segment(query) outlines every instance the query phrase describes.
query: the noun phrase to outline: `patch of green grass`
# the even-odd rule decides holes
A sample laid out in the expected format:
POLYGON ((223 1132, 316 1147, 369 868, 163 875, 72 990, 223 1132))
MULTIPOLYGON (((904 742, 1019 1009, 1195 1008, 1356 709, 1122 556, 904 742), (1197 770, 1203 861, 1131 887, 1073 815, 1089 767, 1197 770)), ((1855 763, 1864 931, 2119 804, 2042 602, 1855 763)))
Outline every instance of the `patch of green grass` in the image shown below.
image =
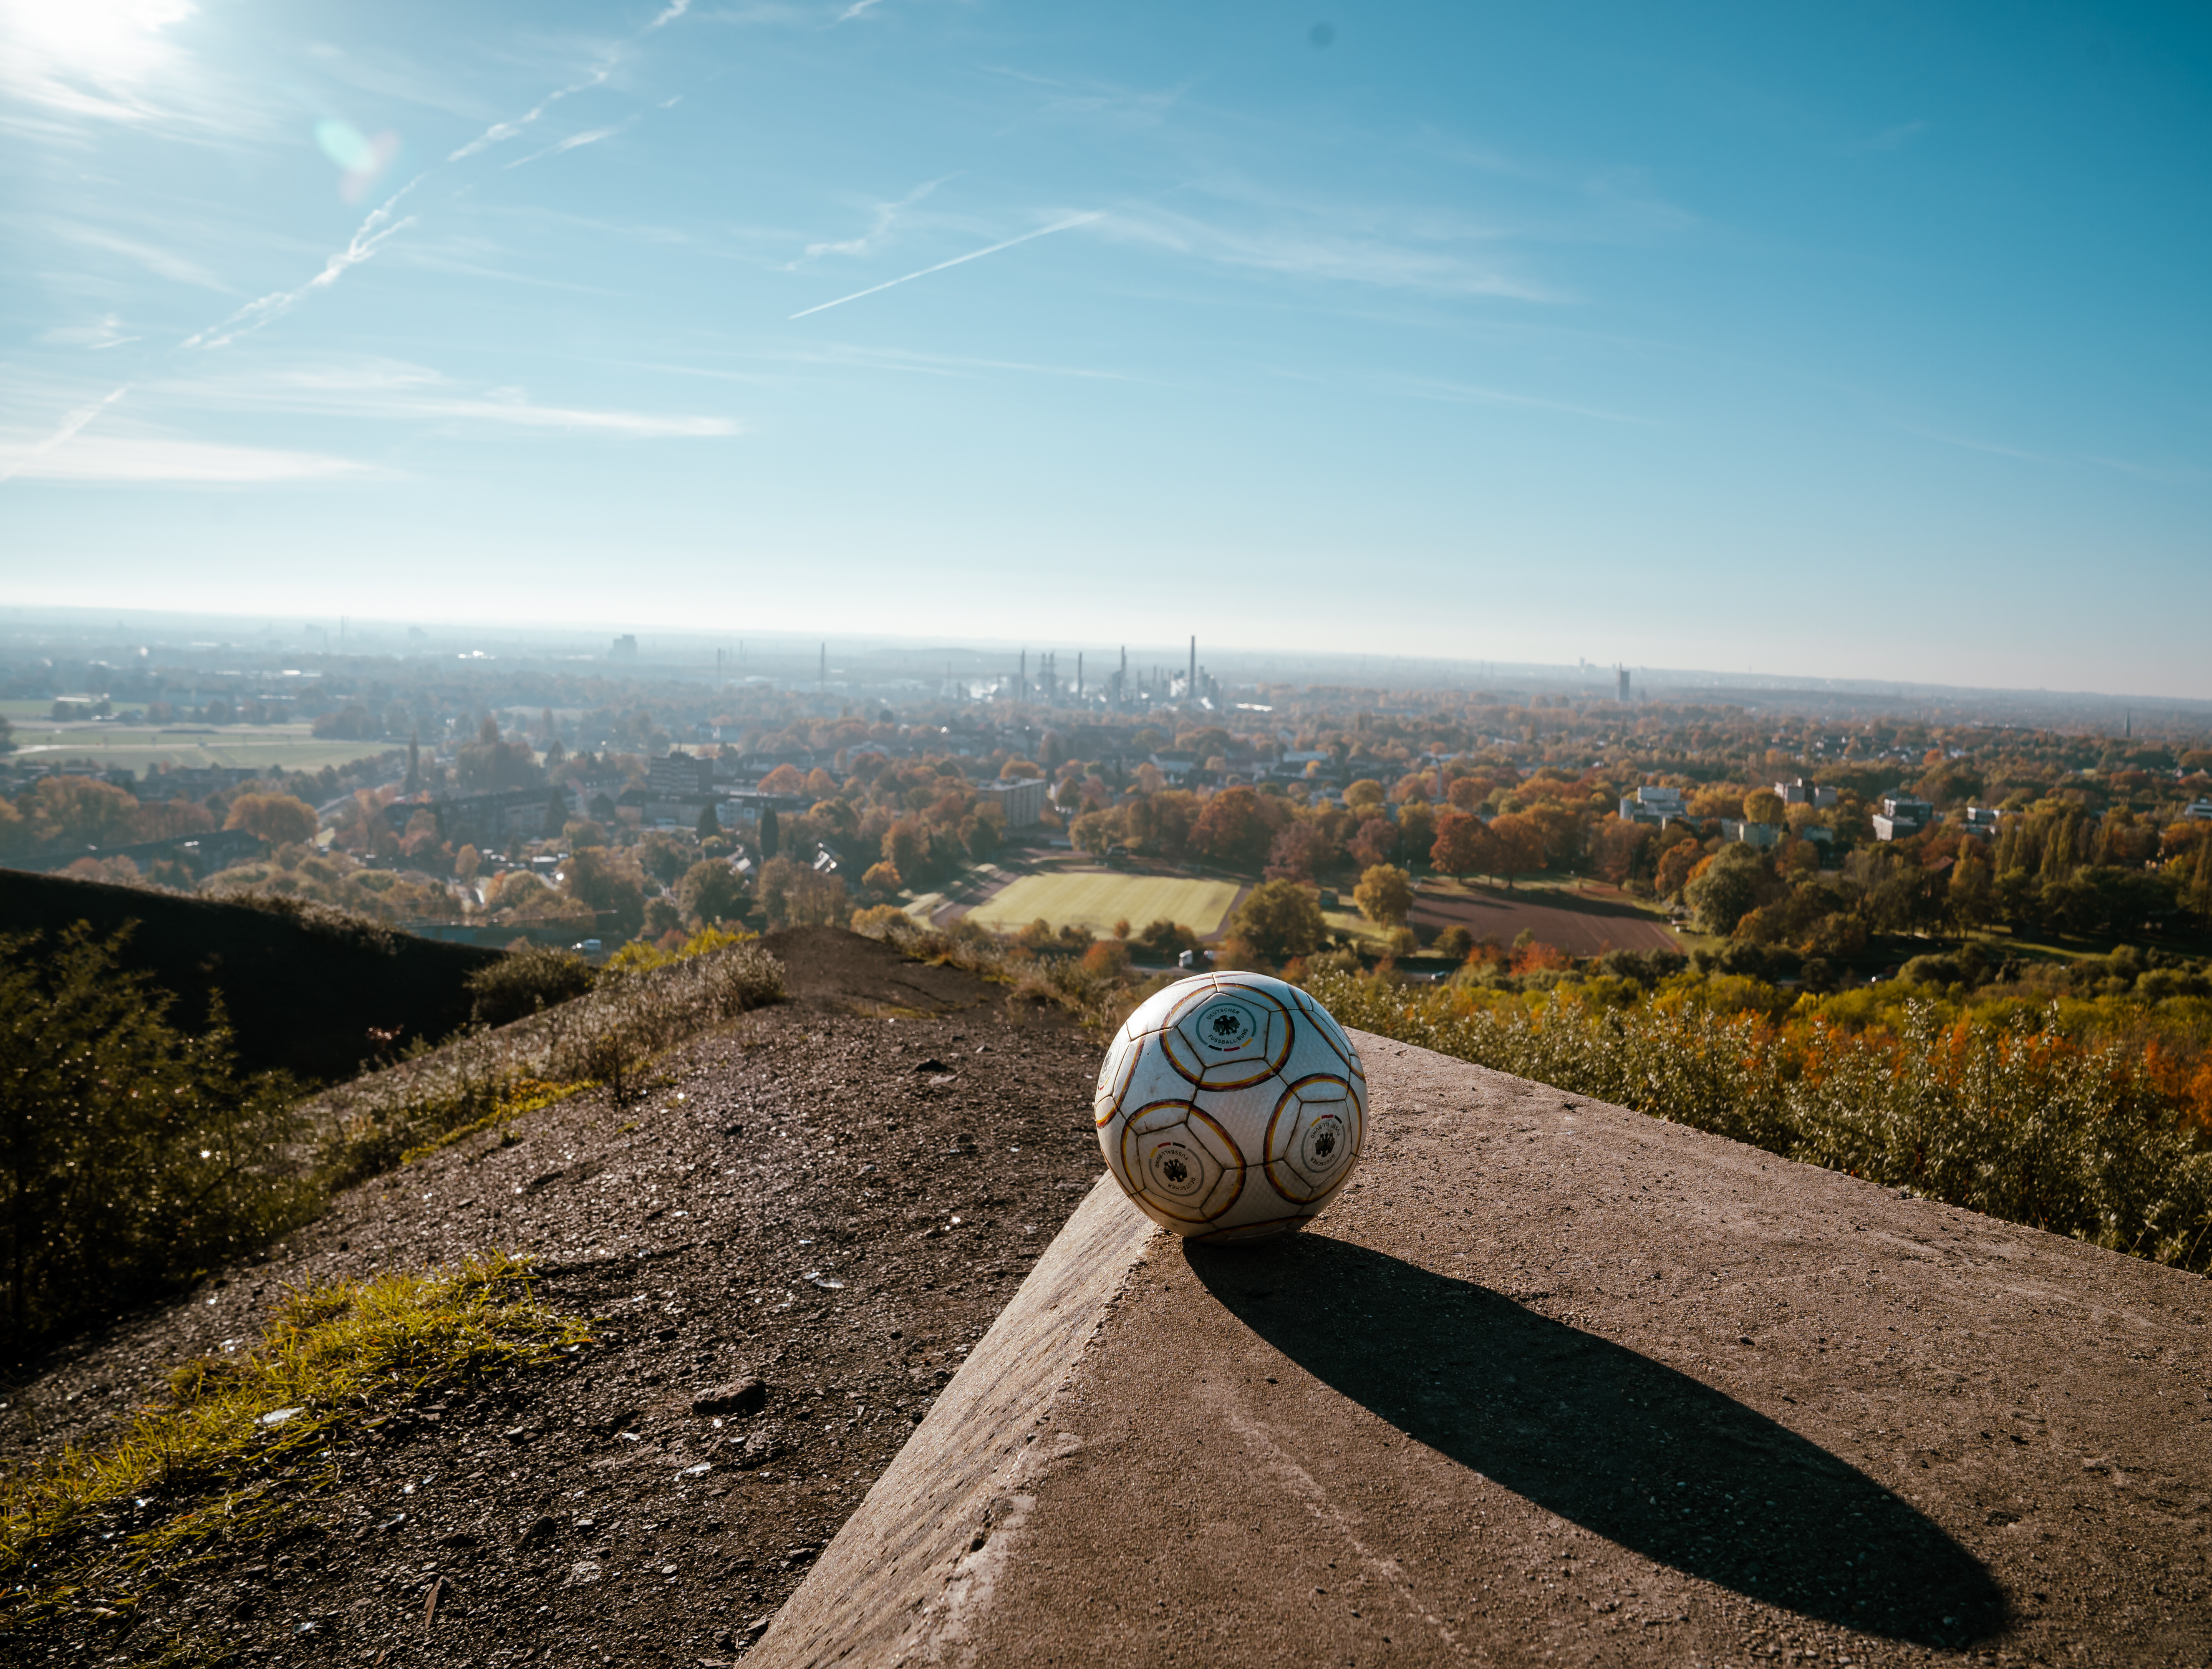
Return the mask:
POLYGON ((1188 879, 1108 872, 1075 871, 1023 876, 969 912, 967 919, 988 930, 1015 932, 1042 918, 1054 927, 1078 925, 1097 934, 1109 932, 1119 919, 1139 928, 1158 919, 1183 923, 1206 938, 1219 931, 1241 889, 1237 882, 1188 879))
POLYGON ((505 1083, 495 1094, 490 1109, 477 1118, 403 1151, 399 1163, 406 1165, 495 1126, 502 1128, 501 1146, 512 1145, 520 1138, 504 1128, 514 1120, 598 1086, 595 1080, 554 1083, 525 1077, 505 1083))
POLYGON ((196 1561, 264 1538, 294 1510, 293 1497, 330 1483, 326 1451, 385 1409, 519 1370, 544 1366, 592 1339, 586 1320, 550 1308, 532 1292, 528 1264, 508 1253, 493 1252, 453 1270, 390 1274, 309 1287, 290 1295, 260 1343, 239 1355, 198 1359, 172 1372, 167 1401, 142 1411, 118 1436, 101 1446, 70 1448, 41 1469, 0 1482, 0 1641, 23 1648, 67 1623, 126 1616, 147 1593, 196 1561))

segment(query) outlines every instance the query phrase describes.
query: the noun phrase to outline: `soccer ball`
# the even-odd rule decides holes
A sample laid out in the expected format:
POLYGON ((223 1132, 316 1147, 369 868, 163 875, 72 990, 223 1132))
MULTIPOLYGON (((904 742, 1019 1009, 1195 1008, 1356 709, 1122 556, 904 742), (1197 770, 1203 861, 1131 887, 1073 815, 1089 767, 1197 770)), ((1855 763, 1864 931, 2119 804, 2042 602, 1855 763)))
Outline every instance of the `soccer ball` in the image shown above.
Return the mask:
POLYGON ((1186 1238, 1217 1241, 1255 1239, 1296 1229, 1321 1211, 1354 1169, 1364 1137, 1366 1087, 1359 1053, 1331 1015, 1299 988, 1261 974, 1228 971, 1182 980, 1156 994, 1132 1014, 1110 1046, 1097 1081, 1093 1114, 1105 1160, 1121 1190, 1155 1223, 1186 1238))

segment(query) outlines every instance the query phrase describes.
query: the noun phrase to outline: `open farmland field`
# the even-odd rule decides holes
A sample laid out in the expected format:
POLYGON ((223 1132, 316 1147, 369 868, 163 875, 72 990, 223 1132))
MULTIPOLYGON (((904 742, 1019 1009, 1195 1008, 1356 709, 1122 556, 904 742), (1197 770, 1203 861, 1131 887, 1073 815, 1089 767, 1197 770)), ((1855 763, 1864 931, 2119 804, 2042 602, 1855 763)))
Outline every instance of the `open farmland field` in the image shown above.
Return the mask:
POLYGON ((1041 917, 1055 928, 1073 924, 1102 935, 1109 933, 1117 920, 1125 919, 1139 929, 1156 919, 1175 920, 1208 938, 1218 932, 1242 889, 1233 882, 1079 871, 1023 876, 967 912, 967 919, 997 932, 1015 932, 1041 917))
POLYGON ((1580 957, 1600 954, 1607 950, 1680 952, 1685 947, 1664 922, 1613 890, 1584 893, 1557 889, 1512 893, 1474 887, 1445 889, 1424 885, 1411 916, 1414 926, 1427 933, 1455 925, 1466 926, 1478 942, 1489 938, 1507 945, 1524 929, 1535 938, 1580 957))
POLYGON ((57 764, 83 760, 97 769, 127 768, 142 772, 157 762, 181 768, 215 766, 258 768, 277 764, 289 771, 336 767, 393 750, 389 740, 348 741, 315 737, 307 725, 185 726, 128 725, 79 722, 58 723, 34 719, 14 720, 15 758, 57 764))

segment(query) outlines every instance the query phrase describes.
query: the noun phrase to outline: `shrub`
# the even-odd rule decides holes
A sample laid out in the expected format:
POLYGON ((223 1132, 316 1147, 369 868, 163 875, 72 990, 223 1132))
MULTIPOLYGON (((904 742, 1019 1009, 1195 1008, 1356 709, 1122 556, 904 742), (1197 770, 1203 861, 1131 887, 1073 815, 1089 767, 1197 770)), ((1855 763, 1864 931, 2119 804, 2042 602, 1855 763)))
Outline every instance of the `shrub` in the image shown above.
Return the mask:
POLYGON ((328 1091, 301 1108, 314 1134, 321 1180, 335 1188, 399 1163, 404 1155, 465 1127, 495 1119, 521 1079, 574 1087, 604 1083, 620 1102, 634 1092, 639 1071, 651 1056, 749 1010, 783 998, 783 966, 757 941, 701 933, 679 954, 652 966, 606 975, 586 995, 328 1091))
POLYGON ((218 1000, 206 1030, 187 1039, 166 1021, 173 998, 118 963, 123 933, 102 943, 81 926, 46 947, 37 935, 0 937, 0 1276, 6 1282, 6 1341, 18 1350, 27 1340, 173 1285, 292 1225, 313 1205, 313 1190, 283 1174, 276 1157, 295 1131, 290 1081, 280 1074, 241 1077, 218 1000))
POLYGON ((883 937, 880 930, 893 923, 908 920, 907 913, 899 907, 893 904, 880 904, 855 909, 850 921, 851 931, 869 937, 883 937))
POLYGON ((1174 962, 1183 950, 1199 950, 1203 944, 1200 937, 1192 928, 1164 919, 1156 919, 1127 940, 1134 950, 1154 961, 1174 962))
POLYGON ((472 1018, 480 1024, 498 1027, 587 993, 596 982, 593 969, 580 955, 548 947, 531 945, 510 950, 496 962, 469 974, 465 981, 472 998, 472 1018))
POLYGON ((1967 1208, 2192 1270, 2212 1270, 2212 1142, 2182 1091, 2159 1079, 2157 1053, 2118 1038, 2087 1044, 2067 1035, 2056 1007, 2000 1025, 1942 1021, 1933 1004, 1908 1001, 1898 1027, 1850 1030, 1824 1018, 1784 1029, 1753 1011, 1724 1014, 1718 1002, 1644 1001, 1626 1008, 1597 1005, 1561 991, 1539 1006, 1482 1005, 1459 991, 1419 992, 1332 971, 1312 976, 1309 987, 1343 1023, 1751 1144, 1793 1160, 1828 1167, 1967 1208))

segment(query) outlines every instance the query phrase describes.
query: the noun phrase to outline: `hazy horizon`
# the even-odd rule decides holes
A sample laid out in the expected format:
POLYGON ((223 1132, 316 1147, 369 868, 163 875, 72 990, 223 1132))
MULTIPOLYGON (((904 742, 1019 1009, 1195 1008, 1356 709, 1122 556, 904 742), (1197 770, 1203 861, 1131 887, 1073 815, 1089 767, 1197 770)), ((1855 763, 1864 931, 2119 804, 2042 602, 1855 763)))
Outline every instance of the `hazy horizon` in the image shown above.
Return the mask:
POLYGON ((1715 670, 1713 675, 2212 699, 2202 622, 2212 614, 2203 156, 2212 146, 2212 24, 2198 11, 2058 5, 2001 20, 1893 6, 1840 14, 1658 14, 1617 4, 1515 15, 1413 5, 1336 12, 854 0, 296 9, 258 0, 18 0, 0 8, 0 142, 11 254, 0 290, 0 604, 210 610, 307 620, 384 614, 808 634, 1007 644, 1182 639, 1243 653, 1715 670))

